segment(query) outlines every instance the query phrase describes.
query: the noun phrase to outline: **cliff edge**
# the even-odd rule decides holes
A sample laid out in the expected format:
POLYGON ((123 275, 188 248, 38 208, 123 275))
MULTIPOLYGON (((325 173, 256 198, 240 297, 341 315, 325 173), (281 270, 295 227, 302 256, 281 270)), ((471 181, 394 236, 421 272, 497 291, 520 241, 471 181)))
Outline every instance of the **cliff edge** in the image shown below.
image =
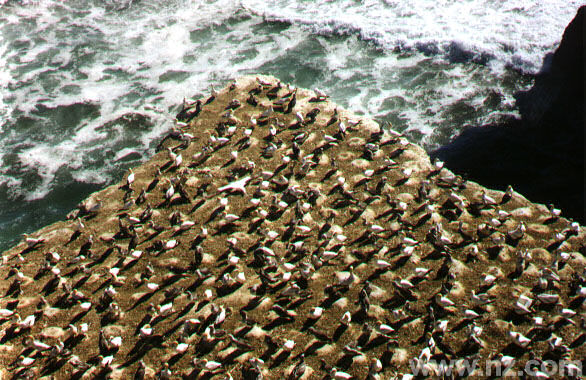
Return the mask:
POLYGON ((565 215, 583 223, 586 217, 584 152, 585 106, 584 93, 585 89, 584 72, 586 68, 584 57, 584 24, 586 20, 586 6, 582 6, 566 29, 559 47, 554 53, 546 57, 541 72, 536 76, 534 85, 530 90, 516 95, 517 103, 521 116, 520 120, 510 120, 504 124, 469 128, 447 145, 430 154, 442 159, 451 170, 491 188, 505 189, 509 184, 533 201, 547 204, 552 203, 561 208, 565 215))
POLYGON ((207 98, 185 102, 173 131, 162 141, 154 158, 128 172, 120 182, 91 195, 66 220, 49 225, 2 254, 0 269, 0 378, 68 379, 208 379, 215 376, 227 379, 391 378, 416 373, 439 377, 444 359, 463 376, 484 377, 486 371, 511 365, 511 371, 523 371, 531 359, 559 361, 559 370, 574 377, 586 352, 584 318, 586 291, 585 228, 509 189, 504 192, 490 190, 453 174, 404 137, 332 104, 325 93, 290 87, 269 76, 240 78, 207 98))

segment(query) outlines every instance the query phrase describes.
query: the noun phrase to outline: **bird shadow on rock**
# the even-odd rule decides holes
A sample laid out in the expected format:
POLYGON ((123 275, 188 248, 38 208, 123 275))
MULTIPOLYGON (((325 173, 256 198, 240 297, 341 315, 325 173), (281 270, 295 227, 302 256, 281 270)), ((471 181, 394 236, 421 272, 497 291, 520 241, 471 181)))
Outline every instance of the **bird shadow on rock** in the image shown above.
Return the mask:
POLYGON ((274 358, 273 362, 269 368, 270 369, 272 370, 280 365, 290 356, 291 352, 287 350, 283 350, 278 356, 274 358))

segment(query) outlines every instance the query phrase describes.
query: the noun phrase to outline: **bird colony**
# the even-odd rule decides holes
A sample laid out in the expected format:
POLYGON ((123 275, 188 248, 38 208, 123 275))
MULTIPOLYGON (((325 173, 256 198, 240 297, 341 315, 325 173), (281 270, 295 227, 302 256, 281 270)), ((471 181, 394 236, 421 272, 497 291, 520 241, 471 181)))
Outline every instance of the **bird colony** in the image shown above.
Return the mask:
MULTIPOLYGON (((334 105, 323 92, 294 88, 268 76, 241 78, 203 100, 185 100, 172 131, 162 141, 154 158, 127 173, 120 182, 92 195, 62 221, 42 229, 3 254, 0 275, 0 377, 19 379, 155 378, 160 379, 409 379, 416 369, 439 375, 442 361, 453 363, 460 377, 480 377, 487 362, 516 371, 529 362, 582 360, 586 357, 585 312, 586 286, 584 228, 560 216, 559 209, 533 204, 510 188, 503 192, 491 191, 451 173, 398 133, 334 105), (466 369, 465 363, 476 360, 479 366, 466 369)), ((575 364, 562 368, 569 377, 578 375, 575 364)), ((549 377, 536 363, 535 377, 549 377)))

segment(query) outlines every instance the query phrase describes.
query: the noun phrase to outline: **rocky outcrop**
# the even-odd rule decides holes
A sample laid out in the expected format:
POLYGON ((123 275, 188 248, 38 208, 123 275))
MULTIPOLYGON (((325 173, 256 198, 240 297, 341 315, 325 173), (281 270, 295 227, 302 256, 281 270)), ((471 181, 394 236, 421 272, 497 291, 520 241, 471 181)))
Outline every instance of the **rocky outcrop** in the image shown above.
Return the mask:
POLYGON ((586 229, 509 190, 503 194, 465 180, 430 160, 425 151, 399 135, 333 104, 322 92, 291 88, 270 77, 243 77, 208 98, 185 104, 176 127, 161 143, 159 154, 125 175, 119 183, 91 195, 66 220, 47 226, 3 254, 0 269, 0 378, 156 378, 295 379, 328 378, 386 379, 420 370, 438 376, 438 360, 452 360, 459 370, 481 379, 490 360, 497 368, 505 364, 495 352, 516 358, 511 371, 522 370, 529 359, 564 360, 564 370, 574 371, 568 363, 586 357, 583 322, 586 294, 584 246, 586 229))
POLYGON ((584 93, 585 89, 584 72, 586 68, 584 57, 584 23, 586 19, 586 7, 583 6, 566 29, 559 47, 554 53, 545 58, 541 72, 536 76, 534 85, 529 91, 516 94, 517 102, 521 116, 521 120, 511 120, 503 124, 469 128, 447 145, 430 154, 434 157, 438 157, 446 162, 446 166, 455 172, 490 187, 504 189, 509 184, 533 201, 547 204, 552 203, 562 208, 565 215, 584 222, 586 214, 585 203, 584 149, 585 109, 584 93))

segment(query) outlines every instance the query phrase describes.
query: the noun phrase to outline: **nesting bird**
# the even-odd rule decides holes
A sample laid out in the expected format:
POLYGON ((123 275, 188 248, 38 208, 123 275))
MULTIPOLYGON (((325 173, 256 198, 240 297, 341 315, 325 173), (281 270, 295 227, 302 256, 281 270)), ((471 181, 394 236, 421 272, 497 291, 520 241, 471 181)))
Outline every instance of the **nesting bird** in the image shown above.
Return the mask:
POLYGON ((453 174, 439 161, 430 162, 425 152, 396 132, 330 104, 324 91, 313 92, 284 85, 273 78, 257 77, 241 79, 199 101, 185 101, 172 131, 159 146, 163 151, 135 173, 131 169, 119 185, 104 190, 78 206, 69 223, 50 226, 3 255, 0 271, 0 345, 14 348, 0 352, 0 367, 8 366, 30 376, 150 378, 197 377, 293 379, 308 378, 409 378, 414 367, 438 374, 443 370, 437 360, 451 359, 463 368, 466 360, 485 359, 522 368, 528 357, 543 361, 551 357, 580 358, 586 340, 581 312, 586 295, 582 226, 562 218, 558 210, 537 208, 509 188, 503 193, 492 192, 453 174))

